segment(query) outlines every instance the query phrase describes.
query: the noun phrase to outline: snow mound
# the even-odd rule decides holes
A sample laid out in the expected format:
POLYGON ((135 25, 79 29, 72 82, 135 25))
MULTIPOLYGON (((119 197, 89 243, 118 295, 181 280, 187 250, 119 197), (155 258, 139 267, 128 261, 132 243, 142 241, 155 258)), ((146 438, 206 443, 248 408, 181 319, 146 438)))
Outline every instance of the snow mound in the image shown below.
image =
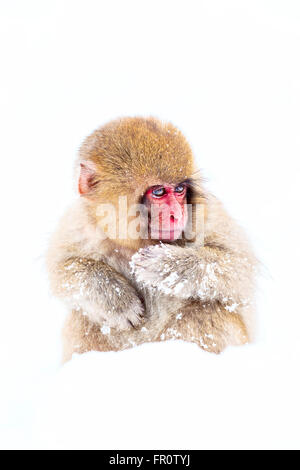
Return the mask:
POLYGON ((288 423, 299 420, 299 408, 294 408, 299 391, 292 361, 289 367, 283 358, 276 357, 256 344, 238 348, 231 348, 218 356, 207 354, 195 345, 178 341, 170 341, 165 343, 146 344, 131 350, 115 353, 103 353, 91 352, 81 356, 77 355, 60 369, 54 381, 47 385, 38 409, 34 440, 37 446, 44 448, 89 449, 140 449, 235 448, 286 448, 297 446, 300 440, 288 423), (283 402, 282 396, 290 399, 283 402))

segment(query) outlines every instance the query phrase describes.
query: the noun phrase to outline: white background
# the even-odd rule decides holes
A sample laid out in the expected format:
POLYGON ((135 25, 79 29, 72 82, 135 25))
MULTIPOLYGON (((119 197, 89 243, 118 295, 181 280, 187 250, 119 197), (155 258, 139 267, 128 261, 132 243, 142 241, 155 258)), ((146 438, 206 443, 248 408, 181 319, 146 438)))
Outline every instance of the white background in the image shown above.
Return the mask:
POLYGON ((119 1, 113 0, 1 1, 0 38, 1 230, 0 431, 0 448, 170 448, 174 449, 203 448, 299 448, 299 351, 300 321, 299 290, 300 66, 300 3, 296 0, 119 1), (76 196, 73 172, 75 156, 84 137, 100 125, 113 118, 127 115, 151 115, 171 121, 186 134, 209 186, 224 202, 230 213, 245 227, 264 266, 258 293, 258 330, 255 345, 228 350, 220 356, 211 356, 192 345, 179 342, 143 346, 123 353, 91 353, 74 359, 64 367, 60 367, 60 331, 65 313, 64 307, 50 296, 43 259, 49 237, 64 210, 76 196))

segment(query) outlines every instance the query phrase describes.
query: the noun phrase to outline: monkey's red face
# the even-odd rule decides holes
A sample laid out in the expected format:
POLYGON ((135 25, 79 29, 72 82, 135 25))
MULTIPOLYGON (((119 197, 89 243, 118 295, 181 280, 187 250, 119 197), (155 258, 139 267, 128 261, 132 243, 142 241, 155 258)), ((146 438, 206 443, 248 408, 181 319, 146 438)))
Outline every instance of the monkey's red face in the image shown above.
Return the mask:
POLYGON ((149 226, 151 238, 162 240, 175 240, 179 238, 185 228, 187 220, 185 205, 187 201, 187 188, 184 182, 177 185, 163 185, 150 187, 145 194, 145 202, 149 210, 149 226))

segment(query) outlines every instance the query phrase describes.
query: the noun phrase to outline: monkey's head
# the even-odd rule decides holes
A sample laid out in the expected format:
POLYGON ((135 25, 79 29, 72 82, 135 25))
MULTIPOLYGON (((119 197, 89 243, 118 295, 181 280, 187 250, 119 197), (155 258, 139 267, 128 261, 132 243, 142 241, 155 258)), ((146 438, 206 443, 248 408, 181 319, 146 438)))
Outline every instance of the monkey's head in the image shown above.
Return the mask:
POLYGON ((114 238, 124 245, 137 245, 137 240, 160 240, 171 242, 181 238, 188 221, 188 206, 202 201, 201 183, 196 170, 191 149, 182 133, 170 123, 163 123, 153 118, 123 118, 111 122, 92 133, 84 142, 80 150, 80 171, 78 187, 80 195, 85 198, 97 221, 110 238, 114 238), (131 225, 131 233, 126 233, 131 222, 136 229, 134 234, 131 225), (104 212, 108 212, 103 220, 104 212), (123 221, 120 225, 120 216, 123 221))

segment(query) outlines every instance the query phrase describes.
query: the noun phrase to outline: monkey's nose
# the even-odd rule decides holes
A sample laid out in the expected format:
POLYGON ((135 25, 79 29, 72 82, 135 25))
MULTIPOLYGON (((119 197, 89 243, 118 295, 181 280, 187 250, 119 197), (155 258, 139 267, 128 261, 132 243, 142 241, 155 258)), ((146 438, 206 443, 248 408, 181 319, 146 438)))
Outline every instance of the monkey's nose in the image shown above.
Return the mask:
POLYGON ((182 211, 180 207, 175 207, 175 208, 171 210, 170 215, 170 220, 171 222, 175 222, 177 223, 181 221, 182 217, 182 211))

